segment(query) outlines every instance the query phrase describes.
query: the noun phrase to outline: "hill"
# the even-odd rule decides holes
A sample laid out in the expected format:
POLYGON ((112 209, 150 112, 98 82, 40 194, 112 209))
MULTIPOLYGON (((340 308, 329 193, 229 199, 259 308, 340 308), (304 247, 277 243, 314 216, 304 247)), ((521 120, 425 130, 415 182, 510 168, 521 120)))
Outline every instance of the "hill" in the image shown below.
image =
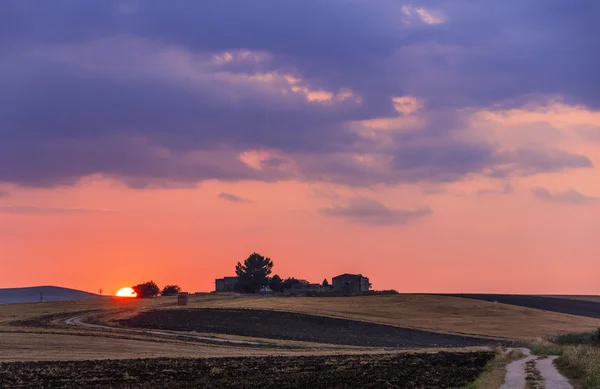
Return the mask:
POLYGON ((100 297, 99 295, 74 289, 52 286, 38 286, 34 287, 10 288, 0 288, 0 304, 21 303, 31 302, 50 301, 81 300, 100 297))
POLYGON ((495 302, 547 311, 587 317, 594 318, 600 318, 600 303, 595 296, 552 296, 552 297, 536 295, 518 295, 496 294, 448 294, 447 296, 473 299, 491 302, 495 302))

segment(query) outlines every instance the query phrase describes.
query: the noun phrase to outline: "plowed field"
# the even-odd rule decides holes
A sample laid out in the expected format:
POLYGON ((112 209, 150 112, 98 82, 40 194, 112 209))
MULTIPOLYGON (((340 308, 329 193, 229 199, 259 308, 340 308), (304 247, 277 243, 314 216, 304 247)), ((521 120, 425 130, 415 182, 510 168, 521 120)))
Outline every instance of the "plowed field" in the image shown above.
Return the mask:
POLYGON ((0 387, 13 388, 232 388, 240 389, 247 388, 373 388, 434 389, 458 388, 475 379, 493 356, 490 352, 456 353, 441 352, 434 354, 395 354, 336 356, 218 358, 212 359, 176 359, 172 358, 125 360, 0 363, 0 387))
POLYGON ((415 348, 426 347, 462 347, 498 344, 498 341, 462 336, 443 334, 359 321, 295 313, 264 310, 236 309, 174 309, 142 312, 130 318, 118 321, 120 324, 133 327, 180 331, 191 331, 237 335, 254 337, 302 341, 359 346, 415 348))

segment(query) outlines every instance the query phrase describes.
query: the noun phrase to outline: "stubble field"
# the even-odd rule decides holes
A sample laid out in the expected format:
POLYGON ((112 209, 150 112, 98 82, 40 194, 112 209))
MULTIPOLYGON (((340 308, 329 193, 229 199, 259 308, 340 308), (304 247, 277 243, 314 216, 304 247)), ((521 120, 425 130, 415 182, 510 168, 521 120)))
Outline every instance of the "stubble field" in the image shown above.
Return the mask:
POLYGON ((190 304, 182 310, 173 297, 139 300, 103 299, 67 302, 0 305, 0 387, 158 387, 297 387, 303 385, 326 387, 348 387, 350 382, 365 387, 440 388, 456 387, 478 375, 493 349, 487 346, 510 341, 521 341, 563 333, 591 331, 600 326, 600 320, 524 307, 457 297, 426 295, 395 295, 328 298, 243 296, 231 294, 190 295, 190 304), (231 343, 235 341, 251 341, 254 345, 231 343), (170 320, 164 319, 181 313, 185 316, 170 320))

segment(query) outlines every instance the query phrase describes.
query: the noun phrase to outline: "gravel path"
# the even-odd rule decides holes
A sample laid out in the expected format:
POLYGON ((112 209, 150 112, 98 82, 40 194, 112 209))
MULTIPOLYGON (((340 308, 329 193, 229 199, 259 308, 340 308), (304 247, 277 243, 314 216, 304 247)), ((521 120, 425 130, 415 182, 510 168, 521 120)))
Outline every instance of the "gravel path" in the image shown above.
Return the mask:
POLYGON ((573 389, 573 387, 569 384, 567 379, 559 373, 555 366, 553 362, 558 356, 552 356, 542 359, 537 359, 537 367, 541 374, 544 378, 545 382, 545 389, 573 389))
POLYGON ((519 348, 525 357, 511 363, 506 366, 507 371, 504 384, 499 389, 525 389, 527 374, 525 370, 527 361, 535 360, 537 369, 543 378, 542 387, 546 389, 573 389, 566 378, 559 373, 553 363, 557 356, 552 356, 544 358, 540 358, 531 354, 530 350, 525 348, 519 348))
POLYGON ((525 348, 520 348, 521 351, 526 357, 511 363, 506 366, 506 375, 504 384, 499 389, 524 389, 526 382, 526 373, 525 371, 526 363, 537 357, 530 355, 530 350, 525 348))

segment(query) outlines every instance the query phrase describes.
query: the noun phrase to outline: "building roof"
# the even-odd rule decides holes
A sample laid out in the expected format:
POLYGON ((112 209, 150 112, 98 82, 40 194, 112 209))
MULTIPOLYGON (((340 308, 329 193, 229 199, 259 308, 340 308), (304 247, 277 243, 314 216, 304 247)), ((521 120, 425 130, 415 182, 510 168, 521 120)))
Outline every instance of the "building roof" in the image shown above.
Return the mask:
POLYGON ((366 277, 365 277, 361 274, 353 274, 345 273, 340 275, 339 275, 332 278, 332 280, 338 278, 348 276, 348 277, 363 278, 368 278, 366 277))

